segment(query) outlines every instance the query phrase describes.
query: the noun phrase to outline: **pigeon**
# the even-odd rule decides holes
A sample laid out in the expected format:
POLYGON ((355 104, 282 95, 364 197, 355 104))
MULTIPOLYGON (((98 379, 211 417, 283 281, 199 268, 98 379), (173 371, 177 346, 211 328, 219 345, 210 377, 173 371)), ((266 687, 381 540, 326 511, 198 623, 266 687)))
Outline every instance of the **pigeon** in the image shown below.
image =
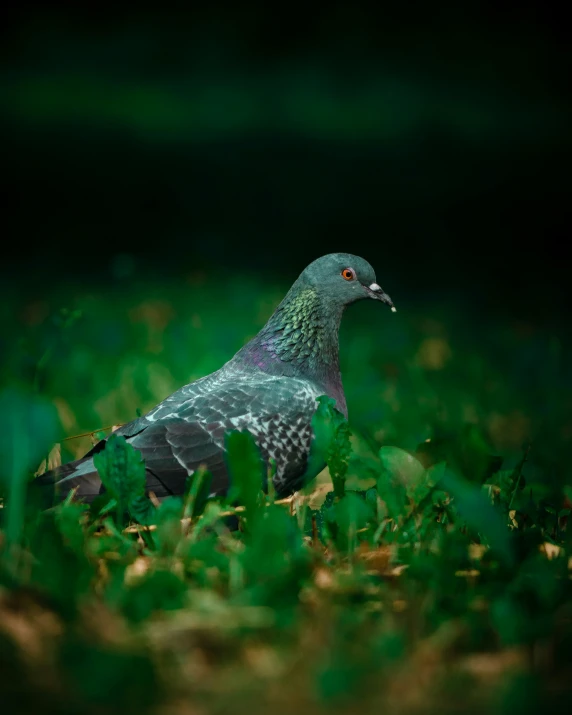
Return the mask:
MULTIPOLYGON (((373 267, 363 258, 345 253, 333 253, 314 260, 300 275, 260 332, 218 370, 177 390, 145 414, 117 429, 114 434, 122 435, 141 455, 145 463, 147 491, 159 498, 183 494, 188 479, 200 468, 206 468, 212 476, 210 497, 225 495, 230 487, 224 436, 231 431, 248 431, 252 436, 266 464, 273 460, 273 484, 278 498, 289 496, 310 482, 325 466, 325 458, 309 459, 313 439, 312 420, 320 396, 325 395, 334 400, 336 409, 347 419, 347 408, 339 365, 339 327, 345 307, 361 299, 373 299, 387 304, 395 311, 392 301, 377 283, 373 267)), ((63 499, 74 488, 76 498, 89 502, 105 491, 95 466, 93 456, 105 448, 107 441, 103 438, 82 458, 59 467, 38 477, 39 485, 51 486, 58 499, 63 499)))

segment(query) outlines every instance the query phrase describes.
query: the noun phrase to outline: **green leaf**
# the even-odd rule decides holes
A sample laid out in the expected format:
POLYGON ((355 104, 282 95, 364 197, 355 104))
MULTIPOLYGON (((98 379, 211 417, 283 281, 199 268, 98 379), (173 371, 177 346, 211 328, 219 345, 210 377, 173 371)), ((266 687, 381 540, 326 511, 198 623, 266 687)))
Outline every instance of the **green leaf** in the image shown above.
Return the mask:
POLYGON ((157 517, 157 509, 155 506, 146 495, 140 496, 131 499, 128 503, 128 510, 131 517, 140 524, 143 525, 148 526, 156 523, 157 517))
POLYGON ((400 448, 389 446, 385 446, 378 450, 382 467, 382 471, 393 485, 405 487, 405 494, 417 504, 428 494, 430 488, 429 477, 434 467, 426 471, 421 462, 408 452, 400 448))
POLYGON ((196 518, 202 514, 206 506, 208 499, 212 482, 212 475, 207 469, 199 469, 187 478, 185 488, 185 503, 184 516, 190 518, 196 518))
POLYGON ((55 407, 44 399, 19 389, 9 388, 0 393, 0 490, 6 497, 6 538, 9 543, 17 543, 20 539, 24 522, 24 514, 28 477, 49 451, 59 436, 59 422, 55 407))
POLYGON ((131 499, 144 495, 146 482, 145 473, 145 467, 140 453, 127 443, 126 438, 120 435, 112 434, 105 445, 105 449, 93 456, 94 464, 105 487, 121 503, 125 504, 131 499))
POLYGON ((379 455, 383 468, 393 479, 397 479, 405 485, 410 484, 416 484, 422 480, 425 474, 425 470, 421 462, 412 455, 406 451, 397 447, 389 446, 382 446, 379 451, 379 455))
POLYGON ((325 515, 328 526, 332 532, 332 526, 338 544, 341 548, 345 548, 354 541, 357 530, 366 526, 375 516, 375 510, 372 503, 351 492, 347 492, 344 497, 335 502, 328 510, 325 515))
POLYGON ((117 508, 117 501, 109 492, 105 492, 97 495, 89 505, 89 509, 90 515, 94 518, 102 517, 113 509, 117 508))
POLYGON ((400 482, 393 482, 384 472, 379 478, 376 485, 377 492, 379 497, 384 504, 387 510, 387 516, 396 521, 405 514, 408 501, 405 488, 400 482))
POLYGON ((106 443, 105 449, 94 455, 94 464, 104 485, 108 491, 117 501, 117 510, 119 522, 123 519, 123 515, 127 510, 135 520, 145 524, 152 523, 154 508, 145 493, 146 485, 145 465, 140 453, 130 445, 122 435, 111 434, 106 443))
POLYGON ((55 511, 56 522, 60 532, 66 545, 70 547, 76 554, 84 555, 85 533, 81 518, 87 513, 88 509, 86 504, 75 502, 69 502, 58 506, 55 511))
POLYGON ((234 589, 239 591, 246 587, 246 592, 241 596, 244 600, 257 605, 267 605, 276 611, 298 607, 301 584, 307 580, 310 570, 311 558, 302 541, 302 535, 294 520, 283 507, 271 505, 261 511, 257 520, 256 528, 249 538, 247 547, 238 554, 238 558, 231 558, 229 563, 230 579, 235 568, 234 589))
POLYGON ((422 464, 413 456, 403 449, 390 446, 384 446, 378 451, 381 463, 381 473, 377 482, 377 491, 380 498, 385 504, 390 518, 397 520, 406 512, 410 496, 415 496, 418 501, 426 494, 427 488, 420 492, 420 488, 425 486, 426 478, 426 472, 422 464))
POLYGON ((324 459, 328 467, 334 488, 334 493, 337 498, 343 497, 345 490, 345 482, 351 450, 350 433, 349 426, 343 415, 335 407, 335 400, 325 395, 317 397, 318 406, 312 418, 312 426, 314 437, 310 459, 315 458, 317 462, 324 459))
POLYGON ((255 517, 259 507, 264 475, 264 465, 257 446, 252 435, 248 432, 233 431, 228 433, 225 438, 228 463, 231 481, 231 489, 229 493, 229 501, 236 501, 245 507, 248 519, 252 521, 255 517))
POLYGON ((183 500, 179 497, 171 496, 164 499, 156 511, 156 519, 157 529, 156 536, 157 542, 162 553, 167 554, 173 554, 182 536, 182 525, 181 521, 183 514, 183 500))

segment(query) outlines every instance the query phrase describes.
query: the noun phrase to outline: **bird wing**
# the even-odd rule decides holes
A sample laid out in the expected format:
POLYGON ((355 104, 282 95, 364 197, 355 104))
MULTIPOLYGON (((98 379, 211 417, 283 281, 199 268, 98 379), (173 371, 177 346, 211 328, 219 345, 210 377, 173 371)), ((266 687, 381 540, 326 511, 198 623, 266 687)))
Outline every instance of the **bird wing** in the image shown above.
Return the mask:
MULTIPOLYGON (((274 459, 276 463, 275 486, 279 494, 288 494, 299 488, 299 481, 305 470, 312 437, 311 418, 317 406, 316 398, 321 392, 305 381, 293 378, 258 375, 252 378, 217 380, 209 386, 198 384, 194 391, 184 388, 163 402, 149 413, 117 430, 144 458, 147 471, 147 487, 158 496, 183 493, 187 478, 203 464, 212 475, 212 495, 225 493, 229 485, 228 471, 226 466, 224 435, 231 430, 248 431, 252 434, 265 460, 274 459)), ((64 465, 58 485, 60 494, 78 486, 78 496, 93 499, 102 487, 91 456, 105 446, 101 442, 70 472, 71 465, 64 465)))

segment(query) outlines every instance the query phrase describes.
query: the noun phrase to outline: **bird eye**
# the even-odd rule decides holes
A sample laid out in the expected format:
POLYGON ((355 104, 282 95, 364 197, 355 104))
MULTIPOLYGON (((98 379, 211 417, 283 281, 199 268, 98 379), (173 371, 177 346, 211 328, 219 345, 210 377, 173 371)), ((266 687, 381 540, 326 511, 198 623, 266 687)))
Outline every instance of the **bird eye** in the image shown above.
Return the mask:
POLYGON ((343 277, 346 281, 350 281, 355 279, 356 278, 355 271, 351 268, 346 268, 341 271, 342 278, 343 277))

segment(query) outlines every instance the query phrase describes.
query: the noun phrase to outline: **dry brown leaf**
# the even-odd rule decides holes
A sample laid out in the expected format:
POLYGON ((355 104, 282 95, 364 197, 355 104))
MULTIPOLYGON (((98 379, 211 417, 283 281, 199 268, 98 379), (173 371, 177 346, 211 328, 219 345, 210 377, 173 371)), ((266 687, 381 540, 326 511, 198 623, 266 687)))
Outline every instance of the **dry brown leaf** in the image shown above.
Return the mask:
POLYGON ((408 564, 401 564, 387 570, 383 575, 391 577, 398 577, 408 568, 408 564))
POLYGON ((420 346, 416 356, 417 363, 424 368, 430 370, 441 370, 450 359, 452 355, 451 347, 445 339, 437 337, 431 337, 423 340, 420 346))
POLYGON ((388 572, 390 564, 395 553, 395 549, 386 545, 371 549, 367 543, 362 542, 357 550, 357 554, 360 559, 366 562, 368 569, 384 573, 388 572))
POLYGON ((560 555, 561 549, 560 547, 556 545, 549 542, 544 542, 539 548, 542 553, 544 553, 549 560, 556 558, 560 555))
POLYGON ((126 567, 124 577, 126 585, 130 585, 146 573, 150 566, 150 560, 148 557, 140 556, 135 559, 135 561, 126 567))
POLYGON ((62 465, 61 454, 61 443, 56 443, 52 448, 49 453, 47 458, 43 460, 35 473, 35 476, 39 476, 50 470, 54 469, 62 465))
POLYGON ((159 507, 161 503, 153 491, 149 491, 149 499, 153 505, 157 508, 159 507))
POLYGON ((82 630, 88 637, 90 642, 102 642, 110 645, 121 646, 129 642, 131 635, 128 625, 124 618, 116 611, 110 609, 101 602, 93 600, 82 604, 81 609, 82 618, 81 625, 82 630))
POLYGON ((325 568, 317 568, 314 575, 314 580, 317 587, 323 589, 328 589, 332 588, 333 584, 333 577, 331 571, 325 568))
POLYGON ((461 669, 470 673, 476 677, 486 679, 497 678, 503 675, 508 671, 527 667, 527 653, 521 648, 510 648, 497 653, 477 653, 471 654, 465 657, 460 661, 459 665, 461 669))
POLYGON ((56 397, 52 399, 52 401, 56 408, 59 420, 63 429, 67 434, 77 429, 77 422, 76 417, 69 403, 61 397, 56 397))
POLYGON ((14 596, 6 592, 0 591, 0 630, 18 645, 22 653, 27 659, 34 660, 43 658, 51 641, 62 633, 62 624, 54 613, 41 607, 32 601, 25 603, 19 602, 16 607, 13 601, 14 596))
POLYGON ((286 664, 280 659, 276 651, 270 647, 259 644, 252 644, 243 649, 243 654, 248 664, 257 675, 264 678, 276 678, 283 674, 286 668, 286 664))
POLYGON ((471 559, 478 560, 482 559, 483 556, 487 549, 486 545, 478 544, 470 544, 468 548, 469 556, 471 559))
POLYGON ((328 493, 333 490, 331 481, 320 483, 309 493, 304 493, 303 491, 297 492, 290 498, 294 509, 297 513, 306 504, 309 508, 315 511, 320 509, 325 500, 328 493))

